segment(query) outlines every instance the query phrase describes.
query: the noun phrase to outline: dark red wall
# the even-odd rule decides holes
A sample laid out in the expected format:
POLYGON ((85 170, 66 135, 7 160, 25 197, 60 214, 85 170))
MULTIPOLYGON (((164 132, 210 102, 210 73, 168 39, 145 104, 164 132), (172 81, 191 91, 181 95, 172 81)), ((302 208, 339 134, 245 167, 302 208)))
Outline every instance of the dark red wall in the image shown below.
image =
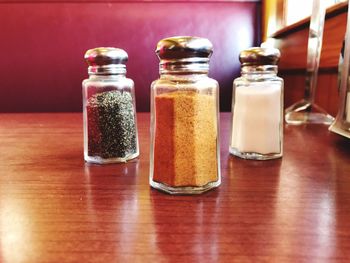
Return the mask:
POLYGON ((239 74, 238 54, 240 50, 255 45, 259 42, 260 14, 260 2, 210 1, 118 1, 24 1, 0 1, 0 28, 1 36, 0 47, 1 53, 0 74, 1 78, 0 93, 0 112, 38 112, 81 111, 81 81, 87 77, 87 68, 82 57, 87 49, 100 46, 112 46, 125 49, 129 53, 128 71, 127 76, 135 81, 137 107, 138 111, 149 111, 149 87, 151 82, 158 77, 158 60, 154 52, 157 41, 163 38, 176 35, 194 35, 209 38, 214 46, 214 52, 210 66, 210 76, 218 80, 220 84, 221 110, 230 111, 232 79, 239 74))

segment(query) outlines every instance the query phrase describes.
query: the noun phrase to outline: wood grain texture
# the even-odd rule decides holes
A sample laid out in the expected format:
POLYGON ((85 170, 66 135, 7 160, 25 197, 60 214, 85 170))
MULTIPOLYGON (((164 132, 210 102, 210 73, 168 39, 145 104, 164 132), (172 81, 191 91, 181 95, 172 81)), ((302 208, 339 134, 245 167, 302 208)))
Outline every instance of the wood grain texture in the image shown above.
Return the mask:
POLYGON ((86 164, 83 160, 82 121, 81 114, 0 114, 0 261, 5 263, 24 262, 254 262, 348 262, 350 254, 350 141, 328 132, 326 126, 290 126, 285 128, 285 147, 283 159, 270 161, 246 161, 228 155, 229 114, 221 114, 221 132, 222 184, 218 189, 199 196, 170 196, 151 189, 148 184, 149 154, 149 114, 138 114, 141 157, 131 163, 100 166, 86 164))

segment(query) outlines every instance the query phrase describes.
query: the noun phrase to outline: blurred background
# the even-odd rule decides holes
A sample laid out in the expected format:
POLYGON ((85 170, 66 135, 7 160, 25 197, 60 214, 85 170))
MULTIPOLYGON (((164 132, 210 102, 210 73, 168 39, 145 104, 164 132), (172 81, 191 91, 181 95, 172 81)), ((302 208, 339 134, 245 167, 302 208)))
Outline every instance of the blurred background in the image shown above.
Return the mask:
MULTIPOLYGON (((249 0, 214 0, 210 1, 192 0, 183 1, 159 0, 131 0, 127 1, 85 0, 18 0, 6 1, 0 0, 0 13, 2 62, 0 64, 1 79, 0 112, 78 112, 82 110, 81 81, 88 77, 87 70, 83 57, 86 50, 94 47, 109 46, 122 48, 128 52, 127 76, 135 81, 137 111, 149 111, 150 83, 158 77, 158 60, 154 52, 157 42, 162 38, 179 35, 191 35, 209 38, 215 47, 210 66, 210 77, 217 79, 220 85, 220 111, 230 111, 231 102, 232 82, 240 73, 239 52, 246 48, 257 45, 272 36, 277 42, 276 46, 283 49, 279 41, 289 34, 285 29, 297 24, 299 31, 307 30, 307 17, 311 12, 312 0, 249 0), (282 30, 282 36, 277 33, 282 30)), ((339 5, 338 1, 325 0, 330 8, 339 5)), ((339 3, 346 12, 348 3, 339 3)), ((306 56, 301 54, 299 60, 306 60, 306 56)), ((334 50, 334 54, 338 52, 340 43, 334 50)), ((282 76, 284 62, 282 56, 282 76)), ((299 72, 302 68, 295 67, 299 72)))

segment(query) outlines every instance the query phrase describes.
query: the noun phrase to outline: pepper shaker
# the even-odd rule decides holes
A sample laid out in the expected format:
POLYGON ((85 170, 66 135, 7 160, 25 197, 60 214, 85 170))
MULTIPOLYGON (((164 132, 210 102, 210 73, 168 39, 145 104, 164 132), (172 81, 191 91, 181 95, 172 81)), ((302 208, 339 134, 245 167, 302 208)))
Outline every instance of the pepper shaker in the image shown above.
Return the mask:
POLYGON ((139 149, 136 118, 134 83, 131 79, 126 78, 126 63, 128 59, 127 53, 121 49, 110 47, 101 47, 88 50, 85 54, 85 59, 88 65, 89 78, 84 80, 82 84, 83 88, 83 108, 84 130, 84 161, 101 164, 121 162, 125 162, 138 156, 139 154, 139 149))
POLYGON ((241 77, 235 79, 233 85, 231 138, 229 150, 231 154, 246 159, 264 160, 282 157, 283 151, 283 80, 277 76, 277 66, 280 56, 279 50, 274 48, 268 48, 254 47, 241 52, 239 58, 242 65, 241 70, 241 77))
POLYGON ((209 59, 212 53, 212 44, 207 38, 187 37, 173 37, 164 39, 158 42, 156 52, 160 60, 159 70, 160 78, 152 83, 151 88, 151 137, 150 170, 150 185, 154 188, 173 194, 198 194, 219 186, 221 181, 220 173, 219 128, 218 122, 219 118, 218 91, 219 87, 217 81, 208 77, 209 65, 209 59))

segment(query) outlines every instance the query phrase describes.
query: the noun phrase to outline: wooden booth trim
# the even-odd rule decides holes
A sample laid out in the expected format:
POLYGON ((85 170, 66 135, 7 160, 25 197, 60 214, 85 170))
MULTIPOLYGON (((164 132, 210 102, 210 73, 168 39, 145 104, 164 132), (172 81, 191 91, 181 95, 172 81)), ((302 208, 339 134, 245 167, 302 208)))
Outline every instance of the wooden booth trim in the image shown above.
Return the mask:
MULTIPOLYGON (((275 38, 281 38, 300 30, 304 29, 309 27, 310 23, 310 16, 308 17, 288 26, 285 27, 277 31, 270 36, 270 37, 275 38)), ((346 13, 348 9, 348 3, 346 2, 342 2, 330 7, 326 10, 326 20, 338 15, 342 13, 346 13)))

